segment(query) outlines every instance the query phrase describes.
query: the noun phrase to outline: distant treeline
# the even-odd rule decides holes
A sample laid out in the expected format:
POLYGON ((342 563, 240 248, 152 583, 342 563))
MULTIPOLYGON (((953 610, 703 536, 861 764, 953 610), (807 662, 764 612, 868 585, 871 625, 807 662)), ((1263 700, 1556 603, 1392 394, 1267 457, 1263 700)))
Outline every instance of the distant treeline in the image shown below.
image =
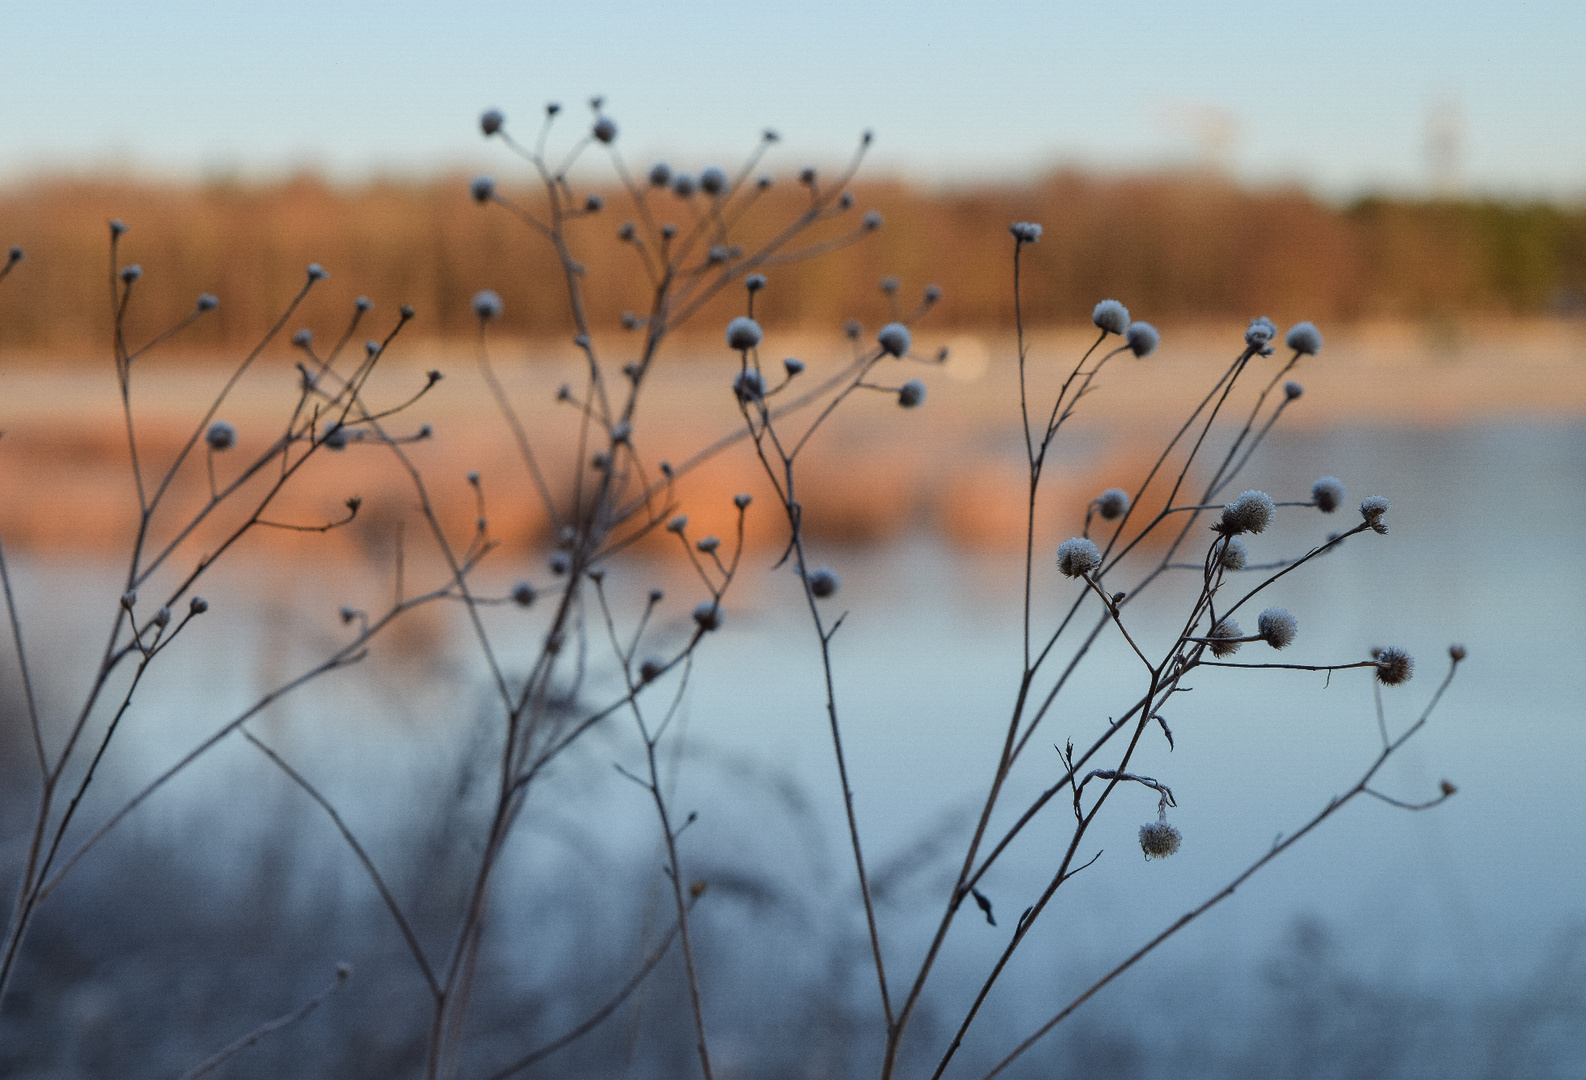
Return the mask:
MULTIPOLYGON (((854 209, 815 234, 826 239, 856 228, 865 210, 880 210, 886 225, 859 244, 815 261, 775 266, 757 313, 774 325, 835 326, 854 315, 873 325, 888 313, 876 284, 884 274, 898 275, 909 307, 927 282, 944 288, 939 325, 1006 325, 1011 319, 1009 222, 1040 221, 1046 234, 1026 259, 1025 311, 1034 325, 1081 321, 1099 297, 1122 298, 1139 317, 1165 320, 1269 313, 1280 320, 1576 313, 1586 307, 1586 204, 1372 197, 1338 207, 1297 188, 1251 190, 1199 176, 1103 177, 1063 171, 1030 185, 927 190, 881 181, 856 185, 854 209)), ((110 320, 106 221, 116 216, 129 224, 121 261, 145 266, 133 327, 148 333, 188 311, 199 292, 217 293, 221 308, 184 339, 199 347, 245 341, 271 324, 313 260, 332 273, 299 320, 329 331, 357 295, 367 295, 388 315, 404 302, 418 309, 422 332, 460 336, 473 328, 469 299, 480 288, 495 288, 505 300, 504 331, 528 334, 569 334, 564 283, 547 243, 498 208, 475 205, 464 176, 442 180, 343 187, 307 177, 269 184, 180 185, 73 179, 41 180, 0 189, 0 246, 21 245, 29 259, 0 291, 0 346, 27 349, 77 348, 102 339, 110 320)), ((650 290, 635 251, 615 234, 636 213, 624 192, 605 189, 606 209, 576 224, 575 241, 596 323, 615 327, 624 310, 644 311, 650 290)), ((790 177, 767 191, 742 219, 746 248, 798 211, 808 194, 790 177)), ((650 197, 655 220, 689 226, 698 210, 665 191, 650 197)), ((529 208, 539 205, 532 190, 505 190, 529 208)), ((710 317, 742 302, 733 294, 710 317)))

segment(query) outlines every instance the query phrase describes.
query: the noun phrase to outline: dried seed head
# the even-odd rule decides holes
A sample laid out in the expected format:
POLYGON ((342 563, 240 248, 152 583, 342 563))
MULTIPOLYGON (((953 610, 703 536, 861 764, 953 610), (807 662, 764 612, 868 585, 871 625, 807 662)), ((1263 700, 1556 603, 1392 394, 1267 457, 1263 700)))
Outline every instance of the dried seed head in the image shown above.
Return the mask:
POLYGON ((805 366, 804 362, 796 358, 790 357, 783 360, 783 365, 789 377, 795 376, 805 370, 805 366))
POLYGON ((1063 575, 1072 578, 1087 576, 1101 565, 1101 555, 1095 544, 1087 538, 1076 537, 1065 541, 1059 547, 1057 553, 1057 567, 1063 575))
POLYGON ((533 604, 537 596, 537 592, 531 583, 527 581, 519 581, 512 587, 511 596, 514 603, 521 607, 528 607, 533 604))
POLYGON ((135 590, 129 590, 121 596, 120 601, 122 607, 129 611, 135 606, 137 599, 137 594, 135 590))
POLYGON ((216 309, 219 305, 219 301, 218 297, 211 293, 203 293, 197 298, 196 307, 199 312, 208 312, 216 309))
POLYGON ((1165 858, 1177 852, 1181 844, 1181 834, 1176 828, 1160 818, 1158 821, 1141 826, 1139 833, 1139 841, 1146 860, 1165 858))
POLYGON ((1386 534, 1388 530, 1388 524, 1382 520, 1384 514, 1392 507, 1386 498, 1379 496, 1370 496, 1362 501, 1359 508, 1363 518, 1372 530, 1380 534, 1386 534))
POLYGON ((1218 529, 1228 535, 1234 535, 1245 532, 1259 534, 1269 525, 1275 512, 1275 507, 1271 498, 1261 491, 1249 490, 1240 495, 1237 500, 1225 506, 1218 529))
POLYGON ((610 144, 617 137, 617 127, 613 121, 607 117, 598 118, 592 128, 591 133, 595 139, 604 144, 610 144))
POLYGON ((1464 646, 1456 643, 1450 646, 1448 651, 1451 659, 1456 663, 1462 661, 1466 658, 1467 652, 1464 646))
POLYGON ((382 350, 382 346, 380 342, 373 339, 368 339, 365 344, 366 354, 371 358, 377 356, 382 350))
POLYGON ((704 631, 713 631, 721 627, 723 620, 723 615, 719 604, 714 601, 706 600, 697 605, 693 613, 694 622, 704 631))
POLYGON ((746 316, 739 316, 730 321, 726 330, 726 337, 729 347, 738 351, 746 351, 757 346, 763 338, 763 333, 757 321, 746 316))
POLYGON ((857 341, 862 332, 862 325, 858 319, 850 318, 844 322, 844 334, 851 340, 857 341))
POLYGON ((1245 336, 1247 346, 1266 354, 1270 351, 1268 347, 1270 342, 1276 335, 1276 328, 1270 319, 1264 316, 1260 316, 1252 319, 1245 336))
POLYGON ((766 287, 767 281, 764 275, 757 273, 748 275, 744 280, 745 289, 752 293, 760 291, 766 287))
POLYGON ((896 294, 900 287, 900 281, 896 276, 890 275, 886 275, 880 279, 879 288, 883 294, 890 295, 896 294))
POLYGON ((25 258, 25 252, 23 248, 17 245, 12 245, 9 250, 8 257, 8 262, 12 264, 20 262, 25 258))
POLYGON ((327 426, 321 438, 321 444, 332 451, 340 451, 345 449, 349 440, 349 434, 346 428, 340 426, 338 422, 332 420, 327 426))
POLYGON ((1015 222, 1008 227, 1018 243, 1033 243, 1038 242, 1043 232, 1041 224, 1032 222, 1015 222))
POLYGON ((862 227, 867 230, 872 231, 880 228, 883 224, 883 216, 879 211, 871 210, 865 213, 862 220, 862 227))
POLYGON ((922 381, 916 379, 905 382, 898 390, 898 402, 901 407, 910 409, 918 407, 924 402, 926 395, 926 388, 922 381))
POLYGON ((665 671, 665 663, 661 660, 653 657, 645 659, 641 664, 639 670, 641 683, 649 683, 659 677, 665 671))
POLYGON ((295 347, 306 350, 311 346, 313 338, 312 330, 306 328, 302 328, 294 333, 291 343, 295 347))
POLYGON ((1403 649, 1395 646, 1373 650, 1373 659, 1377 662, 1376 679, 1383 685, 1399 685, 1408 681, 1413 675, 1414 663, 1412 657, 1403 649))
POLYGON ((675 195, 681 198, 689 198, 695 193, 696 185, 693 177, 687 174, 677 174, 672 181, 672 189, 675 195))
POLYGON ((373 308, 372 301, 366 296, 360 296, 355 299, 354 305, 356 310, 360 313, 366 313, 373 308))
POLYGON ((688 523, 688 519, 686 515, 677 515, 670 519, 667 523, 665 527, 668 531, 681 535, 686 529, 688 523))
POLYGON ((665 162, 656 162, 649 171, 648 180, 654 187, 664 187, 670 182, 672 175, 670 166, 665 162))
POLYGON ((316 281, 324 279, 328 277, 328 273, 319 263, 315 262, 309 264, 306 270, 307 277, 311 281, 316 281))
POLYGON ((699 183, 701 190, 712 196, 719 196, 726 190, 728 179, 725 173, 718 167, 708 167, 700 173, 699 183))
POLYGON ((733 501, 736 508, 740 510, 746 509, 752 502, 752 495, 745 493, 740 493, 733 496, 733 501))
POLYGON ((472 307, 477 317, 483 321, 488 321, 499 317, 502 312, 502 302, 500 297, 495 291, 486 289, 478 292, 473 296, 472 307))
POLYGON ((208 611, 209 605, 207 601, 203 598, 195 595, 191 600, 189 606, 189 611, 192 616, 200 615, 208 611))
POLYGON ((205 438, 210 448, 217 451, 224 451, 235 445, 237 434, 235 427, 231 424, 223 420, 215 420, 207 429, 205 438))
POLYGON ((807 581, 810 591, 816 598, 824 598, 832 596, 840 589, 841 583, 839 576, 829 568, 821 567, 809 573, 807 581))
POLYGON ((1294 380, 1285 381, 1284 387, 1283 387, 1286 400, 1291 401, 1296 400, 1302 396, 1304 392, 1304 388, 1302 384, 1294 380))
POLYGON ((695 546, 700 552, 708 554, 712 553, 719 549, 720 545, 720 539, 714 536, 706 536, 697 541, 695 546))
POLYGON ((1126 334, 1130 321, 1128 310, 1122 303, 1109 299, 1098 303, 1093 310, 1092 320, 1095 325, 1106 333, 1121 335, 1126 334))
POLYGON ((941 287, 935 284, 929 284, 924 288, 922 296, 925 304, 929 305, 933 305, 941 300, 943 293, 941 287))
POLYGON ((1302 355, 1314 355, 1320 352, 1322 347, 1322 337, 1316 326, 1308 320, 1297 324, 1288 331, 1285 340, 1289 348, 1302 355))
POLYGON ((359 615, 358 610, 345 605, 340 608, 338 613, 341 620, 344 624, 349 624, 357 619, 359 615))
POLYGON ((1441 794, 1445 797, 1450 797, 1457 793, 1457 788, 1450 780, 1444 779, 1439 782, 1439 789, 1441 794))
POLYGON ((1135 321, 1129 324, 1125 335, 1128 346, 1138 358, 1143 358, 1153 352, 1160 343, 1160 334, 1151 323, 1135 321))
POLYGON ((554 551, 549 558, 548 563, 551 573, 556 576, 566 575, 570 570, 572 562, 571 556, 566 551, 554 551))
POLYGON ((501 129, 504 123, 504 115, 498 109, 490 109, 481 114, 479 123, 482 133, 487 137, 497 134, 501 129))
POLYGON ((111 219, 108 224, 113 238, 118 238, 126 232, 127 232, 129 227, 120 219, 111 219))
POLYGON ((119 276, 122 282, 130 284, 140 279, 143 272, 140 264, 132 264, 120 269, 119 276))
POLYGON ((1210 650, 1214 656, 1219 658, 1231 655, 1238 651, 1241 643, 1238 639, 1245 636, 1236 621, 1229 617, 1224 617, 1213 626, 1207 635, 1210 650))
POLYGON ((156 613, 152 620, 154 625, 162 629, 168 625, 172 617, 172 613, 168 607, 162 606, 156 613))
POLYGON ((884 325, 878 333, 877 340, 885 353, 895 357, 902 357, 908 354, 912 344, 911 332, 903 323, 891 322, 884 325))
POLYGON ((751 368, 741 371, 735 378, 733 384, 733 390, 736 397, 743 402, 759 400, 764 397, 766 390, 764 379, 759 372, 751 368))
POLYGON ((1131 505, 1131 498, 1127 492, 1119 488, 1108 488, 1095 501, 1097 510, 1105 520, 1115 520, 1127 513, 1131 505))
POLYGON ((1242 541, 1236 537, 1228 537, 1218 557, 1218 562, 1225 570, 1241 570, 1247 565, 1248 553, 1246 547, 1242 541))
POLYGON ((1272 607, 1262 611, 1258 617, 1258 634, 1270 646, 1275 649, 1282 649, 1291 644, 1297 633, 1297 621, 1293 615, 1284 608, 1272 607))
POLYGON ((605 202, 603 197, 596 193, 590 193, 586 197, 584 208, 587 213, 596 213, 600 211, 604 208, 605 202))
POLYGON ((1332 513, 1343 502, 1345 491, 1342 482, 1335 477, 1325 476, 1316 480, 1311 489, 1312 499, 1318 509, 1325 513, 1332 513))

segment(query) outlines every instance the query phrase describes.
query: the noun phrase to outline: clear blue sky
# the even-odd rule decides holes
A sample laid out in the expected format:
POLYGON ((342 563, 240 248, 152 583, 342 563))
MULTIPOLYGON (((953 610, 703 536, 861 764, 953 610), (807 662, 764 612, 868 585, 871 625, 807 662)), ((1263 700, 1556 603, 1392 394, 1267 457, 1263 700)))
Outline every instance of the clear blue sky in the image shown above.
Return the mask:
POLYGON ((478 138, 474 117, 490 104, 527 123, 547 98, 574 105, 603 92, 634 159, 662 152, 683 165, 736 154, 767 124, 785 134, 784 162, 833 161, 865 126, 876 129, 878 167, 933 181, 1028 174, 1057 163, 1119 169, 1187 162, 1204 152, 1206 130, 1232 133, 1223 157, 1237 176, 1256 182, 1297 179, 1338 195, 1379 187, 1414 190, 1428 184, 1428 112, 1452 102, 1459 134, 1458 174, 1468 189, 1586 196, 1586 0, 1318 0, 1312 3, 1140 0, 1115 3, 822 0, 692 0, 688 3, 310 0, 199 3, 194 0, 0 0, 0 179, 51 169, 131 168, 150 175, 278 174, 309 166, 347 179, 382 173, 421 174, 501 160, 478 138))

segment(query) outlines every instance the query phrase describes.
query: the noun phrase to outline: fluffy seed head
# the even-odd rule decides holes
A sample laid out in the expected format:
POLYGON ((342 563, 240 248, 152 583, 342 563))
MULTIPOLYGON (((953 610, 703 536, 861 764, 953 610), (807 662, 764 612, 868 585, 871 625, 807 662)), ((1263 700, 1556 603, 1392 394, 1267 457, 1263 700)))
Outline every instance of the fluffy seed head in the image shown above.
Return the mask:
POLYGON ((1293 615, 1285 609, 1273 606, 1262 611, 1258 617, 1258 632, 1262 639, 1274 649, 1281 649, 1291 644, 1297 633, 1297 621, 1293 615))
POLYGON ((120 600, 121 606, 125 609, 130 611, 135 605, 137 601, 137 594, 135 590, 129 590, 122 595, 120 600))
POLYGON ((904 408, 916 408, 924 402, 926 395, 926 386, 918 379, 905 382, 898 390, 898 404, 904 408))
POLYGON ((366 296, 360 296, 355 299, 355 309, 361 313, 365 313, 372 309, 372 301, 366 296))
POLYGON ((219 304, 219 298, 211 293, 203 293, 197 298, 196 305, 198 311, 203 312, 211 311, 217 308, 219 304))
POLYGON ((760 291, 766 287, 767 280, 763 274, 755 273, 747 276, 744 280, 745 288, 751 293, 760 291))
POLYGON ((728 178, 721 168, 713 167, 708 167, 701 172, 699 179, 700 188, 707 194, 714 196, 718 196, 724 192, 728 183, 728 178))
POLYGON ((1219 658, 1231 655, 1238 651, 1241 643, 1238 639, 1245 636, 1236 621, 1229 617, 1224 617, 1215 624, 1208 633, 1209 649, 1214 656, 1219 658))
POLYGON ((1098 303, 1093 310, 1092 320, 1095 325, 1106 333, 1121 335, 1126 334, 1130 321, 1128 310, 1122 303, 1109 299, 1098 303))
POLYGON ((205 613, 210 608, 208 603, 203 597, 195 596, 190 600, 189 610, 191 615, 196 616, 205 613))
POLYGON ((704 631, 713 631, 721 627, 723 620, 723 615, 719 605, 715 601, 707 600, 697 605, 693 613, 693 617, 697 625, 704 631))
POLYGON ((156 613, 152 620, 153 624, 158 627, 163 628, 168 625, 172 617, 172 613, 168 607, 162 606, 156 613))
POLYGON ((302 328, 295 332, 292 338, 292 345, 301 349, 307 349, 312 343, 313 338, 312 331, 307 328, 302 328))
POLYGON ((504 123, 504 115, 498 109, 490 109, 481 114, 480 125, 482 133, 487 137, 497 134, 501 129, 504 123))
POLYGON ((1139 831, 1139 841, 1146 860, 1165 858, 1177 852, 1181 844, 1181 833, 1174 827, 1162 819, 1142 826, 1139 831))
POLYGON ((1383 685, 1399 685, 1408 681, 1413 675, 1414 663, 1412 657, 1403 649, 1396 647, 1389 647, 1374 650, 1374 659, 1377 663, 1376 678, 1383 685))
POLYGON ((1269 343, 1276 335, 1276 328, 1270 319, 1264 316, 1253 318, 1244 338, 1248 346, 1265 354, 1268 350, 1269 343))
POLYGON ((752 495, 745 493, 740 493, 733 496, 733 502, 736 508, 740 510, 744 510, 752 503, 753 499, 752 495))
POLYGON ((744 351, 756 347, 763 338, 763 332, 758 322, 746 316, 739 316, 730 321, 726 330, 726 337, 729 347, 738 351, 744 351))
POLYGON ((1229 537, 1218 557, 1219 564, 1225 569, 1234 571, 1241 570, 1246 566, 1248 557, 1247 549, 1243 541, 1236 537, 1229 537))
POLYGON ((1314 355, 1320 352, 1322 347, 1322 337, 1316 326, 1308 320, 1297 324, 1288 331, 1285 340, 1289 348, 1302 355, 1314 355))
POLYGON ((1296 400, 1302 396, 1304 392, 1304 388, 1302 384, 1294 380, 1285 381, 1284 388, 1285 398, 1290 401, 1296 400))
POLYGON ((1380 519, 1392 507, 1388 500, 1381 496, 1370 496, 1362 501, 1359 508, 1363 518, 1376 531, 1384 534, 1387 530, 1387 524, 1380 519))
POLYGON ((1127 513, 1131 505, 1131 498, 1127 492, 1119 488, 1108 488, 1095 501, 1097 510, 1105 520, 1115 520, 1127 513))
POLYGON ((695 546, 700 552, 708 554, 712 553, 719 549, 720 545, 720 539, 714 536, 706 536, 697 541, 695 546))
POLYGON ((1019 243, 1033 243, 1038 242, 1042 234, 1042 225, 1032 222, 1015 222, 1009 227, 1012 234, 1019 243))
POLYGON ((681 535, 687 527, 688 519, 686 515, 677 515, 670 519, 667 523, 665 527, 668 531, 681 535))
POLYGON ((140 264, 131 264, 121 269, 119 273, 120 278, 125 284, 130 284, 141 278, 143 272, 140 264))
POLYGON ((1248 490, 1240 495, 1238 499, 1224 507, 1219 529, 1230 536, 1245 532, 1260 534, 1270 523, 1275 511, 1273 500, 1262 491, 1248 490))
POLYGON ((1063 575, 1072 578, 1086 576, 1101 566, 1101 555, 1094 543, 1084 537, 1076 537, 1065 541, 1059 546, 1057 554, 1057 567, 1063 575))
POLYGON ((805 370, 805 366, 804 362, 796 358, 790 357, 783 360, 783 365, 789 377, 795 376, 805 370))
POLYGON ((492 290, 481 290, 473 296, 472 305, 476 316, 483 320, 492 320, 499 317, 502 312, 502 301, 498 294, 492 290))
POLYGON ((745 402, 758 400, 764 397, 766 390, 765 383, 761 373, 751 368, 741 371, 735 378, 733 384, 733 392, 739 400, 745 402))
POLYGON ((809 573, 807 581, 810 591, 816 598, 823 598, 830 597, 838 591, 841 584, 839 576, 829 568, 821 567, 809 573))
POLYGON ((1160 343, 1160 334, 1151 323, 1137 321, 1129 324, 1125 335, 1128 346, 1138 358, 1143 358, 1153 352, 1160 343))
POLYGON ((1325 513, 1332 513, 1342 502, 1346 492, 1341 481, 1334 477, 1324 476, 1315 481, 1311 490, 1312 499, 1318 509, 1325 513))
POLYGON ((600 142, 606 144, 613 142, 617 135, 617 127, 614 122, 607 117, 598 118, 592 128, 592 135, 600 142))
POLYGON ((912 344, 911 333, 906 326, 898 322, 890 322, 883 326, 876 337, 884 352, 895 357, 904 357, 909 351, 912 344))
POLYGON ((206 432, 206 441, 211 449, 218 451, 224 451, 235 445, 237 434, 235 427, 231 424, 223 420, 215 420, 208 428, 206 432))
POLYGON ((328 273, 319 263, 315 262, 309 264, 306 271, 307 277, 312 281, 322 280, 328 277, 328 273))
POLYGON ((866 212, 862 220, 862 225, 864 229, 872 231, 880 228, 883 223, 883 216, 879 211, 871 210, 866 212))

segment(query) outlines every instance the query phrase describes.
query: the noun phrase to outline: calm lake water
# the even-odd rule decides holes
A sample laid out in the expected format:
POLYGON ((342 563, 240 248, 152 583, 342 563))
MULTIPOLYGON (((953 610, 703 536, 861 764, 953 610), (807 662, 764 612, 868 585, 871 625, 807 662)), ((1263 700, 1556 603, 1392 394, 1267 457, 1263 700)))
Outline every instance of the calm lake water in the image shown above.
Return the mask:
MULTIPOLYGON (((1484 1002, 1524 1000, 1586 926, 1586 723, 1581 645, 1586 641, 1586 426, 1509 424, 1439 430, 1367 428, 1274 437, 1243 482, 1283 498, 1302 498, 1317 475, 1340 476, 1353 504, 1369 493, 1392 499, 1390 535, 1361 537, 1269 590, 1300 622, 1299 640, 1282 657, 1299 663, 1353 662, 1375 645, 1400 644, 1418 659, 1416 679, 1384 694, 1390 727, 1413 721, 1443 672, 1450 642, 1466 645, 1470 657, 1427 729, 1384 769, 1377 786, 1407 801, 1430 799, 1446 776, 1459 795, 1426 814, 1358 801, 1081 1011, 1099 1061, 1136 1061, 1135 1075, 1190 1075, 1182 1048, 1220 1028, 1247 1045, 1275 993, 1274 964, 1326 948, 1332 970, 1382 992, 1497 1016, 1484 1002), (1115 1029, 1134 1033, 1123 1051, 1105 1040, 1115 1029)), ((792 578, 760 557, 727 608, 726 628, 705 644, 673 733, 674 806, 701 815, 682 840, 688 870, 720 884, 707 960, 730 986, 714 997, 725 1055, 752 1061, 754 1003, 785 991, 787 972, 835 945, 848 956, 840 993, 871 1007, 814 639, 792 578)), ((1120 789, 1081 849, 1102 858, 1063 889, 993 998, 984 1040, 966 1046, 966 1061, 986 1061, 1164 925, 1198 903, 1355 780, 1378 746, 1370 682, 1362 672, 1200 671, 1169 713, 1177 746, 1148 735, 1132 767, 1173 787, 1184 848, 1170 860, 1144 862, 1134 833, 1157 809, 1149 791, 1120 789)), ((866 855, 891 884, 881 905, 889 965, 910 972, 937 916, 996 757, 1018 675, 1020 568, 1016 557, 962 553, 925 534, 885 548, 820 550, 844 581, 831 610, 850 612, 835 642, 837 684, 866 855)), ((458 611, 432 614, 357 670, 316 684, 276 708, 257 728, 322 783, 379 858, 391 859, 440 812, 438 777, 479 734, 490 700, 458 611)), ((372 572, 272 566, 256 579, 224 578, 208 590, 216 611, 147 686, 112 754, 94 812, 339 637, 336 609, 382 589, 372 572)), ((614 717, 535 800, 498 908, 502 938, 540 959, 567 950, 549 894, 567 893, 574 908, 627 920, 657 888, 656 825, 643 795, 611 767, 641 763, 630 720, 614 717)), ((227 744, 138 812, 128 832, 144 839, 201 827, 230 874, 255 865, 261 839, 287 824, 317 876, 352 894, 365 887, 325 821, 245 746, 227 744)), ((1059 799, 983 883, 1000 927, 969 913, 950 939, 933 1008, 943 1022, 955 1015, 1057 863, 1073 816, 1059 799)), ((117 590, 114 571, 19 557, 19 589, 51 706, 64 710, 117 590)), ((1109 633, 1023 757, 996 820, 1003 825, 1061 771, 1054 743, 1087 744, 1138 692, 1138 661, 1109 633)), ((631 561, 614 569, 607 583, 625 613, 655 584, 669 592, 660 634, 676 633, 700 590, 673 567, 631 561)), ((1295 553, 1356 517, 1294 510, 1250 544, 1253 562, 1295 553)), ((1183 598, 1167 587, 1126 609, 1145 637, 1160 636, 1183 598)), ((1036 625, 1048 625, 1073 594, 1041 554, 1036 625)), ((534 618, 505 610, 491 613, 510 658, 532 650, 534 618)), ((1549 1069, 1586 1069, 1585 1026, 1549 1042, 1549 1069)), ((614 683, 595 675, 589 697, 602 701, 614 683)), ((1266 646, 1247 645, 1239 659, 1266 659, 1266 646)), ((497 587, 523 571, 503 564, 497 587)))

